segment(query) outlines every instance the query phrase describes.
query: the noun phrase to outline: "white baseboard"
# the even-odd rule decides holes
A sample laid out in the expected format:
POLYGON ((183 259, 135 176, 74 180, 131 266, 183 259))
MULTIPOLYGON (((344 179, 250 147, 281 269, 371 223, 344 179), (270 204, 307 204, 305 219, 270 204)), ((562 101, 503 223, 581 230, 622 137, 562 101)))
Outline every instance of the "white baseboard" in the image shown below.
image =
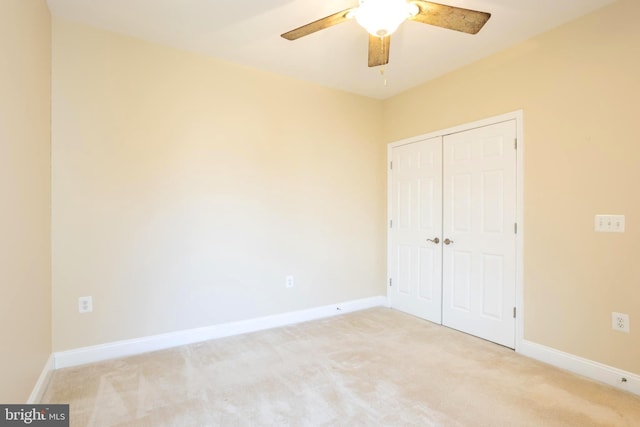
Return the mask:
POLYGON ((54 368, 54 356, 52 353, 48 358, 34 387, 26 403, 27 404, 36 404, 40 403, 48 385, 50 381, 54 368))
POLYGON ((519 350, 521 354, 571 372, 612 386, 616 388, 640 395, 640 375, 632 373, 555 349, 526 340, 522 340, 519 350), (622 381, 623 377, 626 381, 622 381))
POLYGON ((54 369, 69 367, 116 358, 129 356, 199 342, 273 328, 318 319, 380 306, 388 306, 387 296, 377 296, 298 311, 193 329, 115 342, 54 353, 54 369))

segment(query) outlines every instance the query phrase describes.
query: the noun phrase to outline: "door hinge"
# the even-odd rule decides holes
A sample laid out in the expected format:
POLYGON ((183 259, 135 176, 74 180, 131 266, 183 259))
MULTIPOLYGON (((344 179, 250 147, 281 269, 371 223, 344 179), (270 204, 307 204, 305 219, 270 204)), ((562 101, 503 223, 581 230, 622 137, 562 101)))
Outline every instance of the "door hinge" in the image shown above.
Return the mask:
POLYGON ((389 278, 389 286, 392 287, 392 278, 389 278))
POLYGON ((514 223, 514 234, 517 234, 517 223, 514 223))
POLYGON ((514 149, 518 150, 517 149, 517 145, 518 147, 517 141, 518 143, 517 139, 517 137, 514 141, 514 149))
POLYGON ((390 221, 390 228, 392 228, 393 224, 392 219, 390 221))
POLYGON ((392 171, 393 167, 393 163, 394 162, 390 161, 390 168, 392 171))
POLYGON ((513 317, 515 320, 516 316, 516 307, 513 307, 513 317))

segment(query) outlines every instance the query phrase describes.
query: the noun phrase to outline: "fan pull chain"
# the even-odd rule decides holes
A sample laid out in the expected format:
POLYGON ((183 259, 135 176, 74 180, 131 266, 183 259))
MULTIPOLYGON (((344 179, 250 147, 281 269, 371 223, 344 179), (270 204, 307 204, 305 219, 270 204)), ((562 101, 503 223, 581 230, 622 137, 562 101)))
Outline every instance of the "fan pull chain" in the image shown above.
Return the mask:
POLYGON ((380 73, 383 79, 383 84, 386 88, 387 86, 387 79, 385 73, 385 68, 383 64, 380 69, 380 73))

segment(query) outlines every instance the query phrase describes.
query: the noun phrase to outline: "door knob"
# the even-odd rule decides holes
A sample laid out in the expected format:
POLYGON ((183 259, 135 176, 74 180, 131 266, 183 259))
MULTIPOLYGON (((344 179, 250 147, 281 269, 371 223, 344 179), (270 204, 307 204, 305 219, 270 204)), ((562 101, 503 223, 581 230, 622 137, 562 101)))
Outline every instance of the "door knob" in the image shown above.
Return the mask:
POLYGON ((444 241, 445 244, 448 245, 454 243, 453 240, 448 239, 450 238, 446 238, 444 241))
POLYGON ((426 239, 426 241, 431 242, 435 244, 439 244, 440 243, 440 239, 437 237, 433 238, 435 239, 426 239))

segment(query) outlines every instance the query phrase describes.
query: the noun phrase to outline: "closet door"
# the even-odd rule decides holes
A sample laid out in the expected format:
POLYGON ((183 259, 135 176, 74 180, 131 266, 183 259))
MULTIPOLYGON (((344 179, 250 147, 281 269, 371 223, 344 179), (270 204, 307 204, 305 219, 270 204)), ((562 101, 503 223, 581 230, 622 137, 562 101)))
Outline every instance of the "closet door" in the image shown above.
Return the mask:
POLYGON ((514 317, 516 273, 516 150, 515 146, 516 124, 514 120, 445 136, 443 140, 443 229, 442 324, 513 348, 515 344, 515 321, 514 317))
POLYGON ((438 137, 392 148, 391 183, 390 187, 391 219, 389 238, 389 273, 390 279, 388 297, 391 306, 414 315, 441 324, 442 258, 442 138, 438 137))

